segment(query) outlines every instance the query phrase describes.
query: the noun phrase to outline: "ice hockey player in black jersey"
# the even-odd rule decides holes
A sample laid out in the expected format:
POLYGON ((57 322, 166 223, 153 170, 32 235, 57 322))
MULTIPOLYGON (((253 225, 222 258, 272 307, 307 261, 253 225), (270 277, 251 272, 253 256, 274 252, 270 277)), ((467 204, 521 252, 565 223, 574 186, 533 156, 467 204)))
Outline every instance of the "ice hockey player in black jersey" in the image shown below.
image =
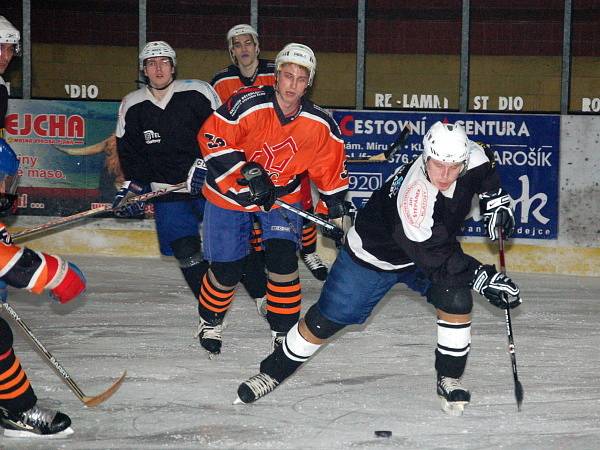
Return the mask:
POLYGON ((437 390, 444 411, 451 415, 461 415, 470 398, 470 393, 461 383, 471 343, 471 312, 473 304, 471 289, 486 297, 490 303, 500 308, 514 308, 521 303, 519 288, 511 279, 490 265, 485 265, 463 252, 457 238, 461 225, 469 212, 474 195, 479 195, 481 212, 490 238, 497 238, 496 228, 501 227, 507 237, 514 231, 514 219, 509 196, 501 187, 492 154, 468 138, 461 125, 436 122, 424 136, 422 156, 399 168, 359 211, 325 283, 319 299, 288 333, 282 345, 260 363, 260 373, 239 385, 237 403, 250 403, 272 391, 306 361, 331 337, 347 325, 364 323, 380 300, 397 283, 402 283, 426 297, 437 311, 437 347, 435 351, 435 367, 437 374, 437 390))
MULTIPOLYGON (((189 167, 194 163, 199 153, 196 137, 198 131, 206 119, 221 103, 213 88, 206 82, 198 80, 175 80, 177 62, 176 53, 170 45, 163 41, 154 41, 146 44, 139 56, 139 69, 146 86, 128 94, 121 102, 116 132, 117 146, 121 166, 126 180, 114 199, 113 207, 117 207, 131 196, 178 184, 186 180, 189 167)), ((197 299, 200 291, 200 280, 209 266, 202 256, 199 228, 202 221, 205 201, 202 196, 191 196, 187 191, 166 194, 154 202, 154 212, 160 251, 164 256, 174 256, 187 283, 197 299)), ((144 204, 140 202, 115 211, 117 217, 139 217, 144 215, 144 204)))

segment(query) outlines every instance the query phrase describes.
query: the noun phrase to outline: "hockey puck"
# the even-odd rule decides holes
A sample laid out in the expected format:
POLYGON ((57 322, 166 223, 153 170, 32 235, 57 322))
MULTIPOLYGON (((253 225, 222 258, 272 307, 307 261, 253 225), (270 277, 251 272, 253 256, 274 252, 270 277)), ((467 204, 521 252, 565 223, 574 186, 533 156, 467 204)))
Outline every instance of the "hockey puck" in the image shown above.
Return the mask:
POLYGON ((392 431, 386 430, 378 430, 374 432, 374 433, 376 437, 388 438, 392 436, 392 431))

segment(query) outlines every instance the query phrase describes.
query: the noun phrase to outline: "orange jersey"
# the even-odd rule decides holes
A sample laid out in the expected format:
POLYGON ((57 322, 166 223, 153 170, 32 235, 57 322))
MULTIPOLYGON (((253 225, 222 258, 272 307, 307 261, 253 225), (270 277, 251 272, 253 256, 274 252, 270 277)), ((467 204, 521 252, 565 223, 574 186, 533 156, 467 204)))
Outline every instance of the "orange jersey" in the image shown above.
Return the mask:
POLYGON ((251 77, 244 77, 241 73, 237 65, 231 65, 217 73, 210 82, 220 98, 223 104, 240 88, 252 86, 271 86, 275 84, 274 63, 263 59, 259 59, 259 64, 255 74, 251 77))
POLYGON ((44 253, 31 250, 26 247, 20 247, 13 244, 9 233, 4 224, 0 223, 0 277, 10 285, 19 288, 24 288, 38 294, 52 282, 53 278, 57 271, 55 267, 49 267, 50 264, 54 265, 54 257, 50 263, 47 257, 44 253))
POLYGON ((329 113, 303 98, 299 111, 293 117, 285 117, 277 103, 273 87, 252 87, 241 90, 207 119, 198 133, 198 141, 209 172, 202 191, 208 201, 225 209, 245 211, 260 211, 260 208, 251 203, 248 187, 237 183, 242 177, 240 170, 245 163, 251 161, 259 163, 269 174, 275 186, 282 190, 277 194, 281 200, 290 203, 301 201, 299 176, 306 172, 319 191, 320 197, 326 202, 343 200, 348 188, 348 175, 345 165, 344 143, 337 125, 329 113))

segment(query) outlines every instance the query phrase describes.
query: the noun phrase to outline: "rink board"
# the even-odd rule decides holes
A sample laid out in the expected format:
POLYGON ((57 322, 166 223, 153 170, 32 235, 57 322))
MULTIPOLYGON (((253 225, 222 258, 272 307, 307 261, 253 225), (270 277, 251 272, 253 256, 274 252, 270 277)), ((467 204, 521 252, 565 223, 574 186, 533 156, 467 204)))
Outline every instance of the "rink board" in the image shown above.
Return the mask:
MULTIPOLYGON (((119 228, 114 229, 80 227, 49 234, 26 242, 26 246, 42 248, 46 252, 62 254, 140 257, 159 257, 158 246, 154 230, 119 228)), ((506 261, 508 271, 538 273, 553 273, 569 275, 600 276, 600 248, 565 247, 507 243, 506 251, 506 261)), ((483 262, 497 264, 497 246, 491 243, 469 243, 463 243, 464 251, 483 262)), ((335 258, 335 251, 327 241, 324 245, 319 235, 319 252, 324 259, 330 262, 335 258)), ((13 227, 13 232, 20 231, 23 227, 13 227)))

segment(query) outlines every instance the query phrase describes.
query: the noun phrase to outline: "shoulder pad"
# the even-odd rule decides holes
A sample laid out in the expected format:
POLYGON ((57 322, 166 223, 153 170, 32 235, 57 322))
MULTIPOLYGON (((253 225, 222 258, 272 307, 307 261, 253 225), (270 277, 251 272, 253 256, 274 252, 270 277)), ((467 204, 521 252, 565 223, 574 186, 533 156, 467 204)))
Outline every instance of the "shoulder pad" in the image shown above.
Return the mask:
POLYGON ((210 84, 214 86, 217 83, 223 79, 226 78, 234 76, 239 76, 239 70, 236 65, 231 65, 219 71, 215 74, 210 82, 210 84))
POLYGON ((433 214, 434 208, 437 198, 438 191, 427 179, 424 172, 422 158, 418 158, 415 163, 411 164, 403 179, 398 178, 397 184, 394 188, 397 193, 396 203, 404 232, 405 236, 410 240, 414 242, 423 242, 429 239, 433 233, 433 214))
POLYGON ((259 68, 263 69, 263 70, 267 69, 270 73, 274 73, 275 68, 275 64, 274 62, 269 60, 259 59, 259 68))
POLYGON ((494 165, 495 167, 495 156, 491 145, 480 141, 478 141, 474 143, 478 145, 484 150, 484 151, 489 160, 493 167, 494 165))
POLYGON ((495 164, 494 154, 489 145, 469 140, 469 156, 468 169, 472 169, 479 166, 488 163, 490 163, 494 168, 495 164))
POLYGON ((341 132, 337 123, 329 111, 317 105, 312 102, 307 100, 303 102, 303 110, 301 114, 305 113, 310 114, 316 116, 322 120, 327 123, 332 132, 337 136, 341 138, 341 132))
POLYGON ((259 105, 267 103, 271 103, 268 87, 248 86, 239 89, 224 103, 222 108, 219 109, 219 113, 229 120, 234 120, 247 111, 259 105))
POLYGON ((185 80, 174 80, 174 92, 192 91, 196 91, 203 95, 211 104, 213 110, 218 108, 221 104, 220 99, 213 88, 210 84, 204 81, 195 79, 189 79, 185 80))
POLYGON ((123 98, 122 103, 123 113, 124 113, 133 106, 146 100, 150 100, 148 91, 146 87, 143 87, 135 91, 132 91, 123 98))

